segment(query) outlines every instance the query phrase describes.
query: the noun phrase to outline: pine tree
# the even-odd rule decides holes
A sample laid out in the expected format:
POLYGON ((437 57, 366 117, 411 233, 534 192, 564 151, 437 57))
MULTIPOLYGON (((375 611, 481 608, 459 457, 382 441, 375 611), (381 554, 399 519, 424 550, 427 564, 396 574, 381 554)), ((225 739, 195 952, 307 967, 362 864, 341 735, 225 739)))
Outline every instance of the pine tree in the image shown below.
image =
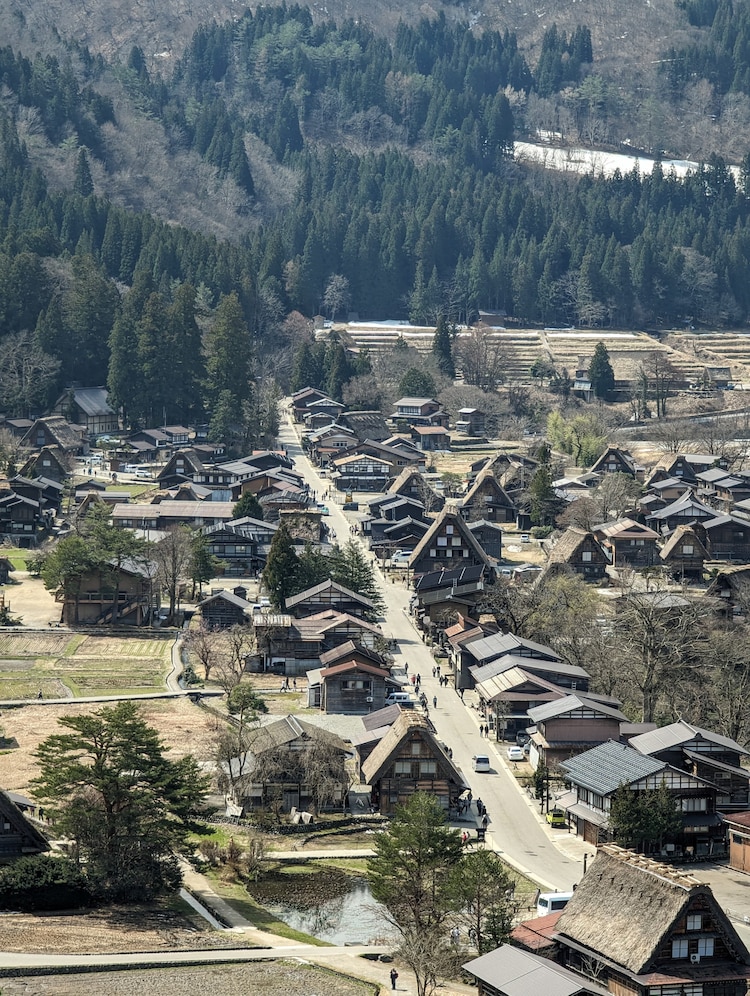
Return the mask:
POLYGON ((298 559, 287 524, 281 522, 273 538, 262 577, 264 586, 274 606, 278 609, 283 609, 285 600, 295 589, 295 585, 298 568, 298 559))
POLYGON ((608 351, 604 343, 600 341, 596 346, 589 368, 588 374, 595 396, 602 399, 608 399, 615 386, 615 378, 608 351))

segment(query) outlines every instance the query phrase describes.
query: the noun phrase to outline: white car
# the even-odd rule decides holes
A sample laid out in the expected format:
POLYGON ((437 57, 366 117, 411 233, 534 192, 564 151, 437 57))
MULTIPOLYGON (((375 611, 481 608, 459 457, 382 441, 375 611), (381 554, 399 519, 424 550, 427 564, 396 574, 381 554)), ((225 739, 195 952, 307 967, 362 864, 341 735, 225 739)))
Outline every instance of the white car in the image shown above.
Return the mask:
POLYGON ((514 762, 526 760, 523 748, 516 745, 508 747, 507 754, 508 760, 514 762))
POLYGON ((407 566, 411 558, 411 552, 399 550, 395 552, 391 558, 391 562, 395 565, 407 566))

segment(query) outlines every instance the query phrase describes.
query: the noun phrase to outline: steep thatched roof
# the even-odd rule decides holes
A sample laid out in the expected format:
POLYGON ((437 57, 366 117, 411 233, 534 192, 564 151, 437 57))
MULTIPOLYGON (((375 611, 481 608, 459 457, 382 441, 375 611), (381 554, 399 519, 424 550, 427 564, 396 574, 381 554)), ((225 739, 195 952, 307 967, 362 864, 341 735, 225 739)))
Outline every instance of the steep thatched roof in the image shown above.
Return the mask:
POLYGON ((588 545, 590 549, 598 553, 598 562, 609 562, 608 556, 597 540, 593 533, 578 527, 569 527, 557 541, 550 552, 549 562, 553 564, 566 564, 578 559, 581 551, 588 545))
POLYGON ((476 564, 483 565, 487 567, 491 566, 488 556, 481 547, 463 519, 453 510, 445 508, 435 520, 415 548, 411 556, 409 563, 412 569, 429 550, 430 545, 437 537, 446 525, 453 525, 454 535, 461 538, 468 548, 476 564))
POLYGON ((372 753, 362 765, 362 775, 368 784, 374 784, 384 773, 397 755, 403 742, 414 733, 418 733, 423 742, 430 746, 433 757, 437 760, 443 776, 459 785, 465 784, 462 775, 440 746, 436 738, 434 729, 425 717, 411 710, 404 710, 372 753))
POLYGON ((49 845, 43 834, 32 824, 4 791, 0 790, 0 817, 8 826, 6 831, 8 848, 3 855, 3 859, 38 853, 49 850, 49 845))
POLYGON ((699 895, 709 905, 712 924, 740 963, 750 964, 750 955, 707 885, 690 875, 617 846, 608 844, 598 850, 596 858, 563 911, 557 924, 557 937, 563 943, 571 941, 621 966, 633 974, 639 975, 649 970, 662 942, 694 898, 699 895))
POLYGON ((660 552, 660 558, 664 561, 668 560, 683 541, 688 540, 694 547, 693 557, 701 557, 704 561, 711 558, 705 546, 699 537, 695 529, 689 524, 678 526, 674 531, 663 547, 660 552))

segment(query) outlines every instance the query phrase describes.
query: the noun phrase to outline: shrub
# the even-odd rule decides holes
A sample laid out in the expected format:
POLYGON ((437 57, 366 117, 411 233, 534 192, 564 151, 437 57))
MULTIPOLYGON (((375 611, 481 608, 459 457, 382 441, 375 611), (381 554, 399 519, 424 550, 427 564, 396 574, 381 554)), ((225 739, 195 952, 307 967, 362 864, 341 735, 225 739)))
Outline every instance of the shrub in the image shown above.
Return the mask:
POLYGON ((21 857, 11 865, 0 870, 0 909, 10 909, 25 912, 40 910, 55 910, 91 906, 93 902, 84 874, 72 860, 63 857, 41 856, 21 857))
POLYGON ((553 526, 534 526, 531 530, 532 536, 537 539, 546 539, 553 531, 553 526))

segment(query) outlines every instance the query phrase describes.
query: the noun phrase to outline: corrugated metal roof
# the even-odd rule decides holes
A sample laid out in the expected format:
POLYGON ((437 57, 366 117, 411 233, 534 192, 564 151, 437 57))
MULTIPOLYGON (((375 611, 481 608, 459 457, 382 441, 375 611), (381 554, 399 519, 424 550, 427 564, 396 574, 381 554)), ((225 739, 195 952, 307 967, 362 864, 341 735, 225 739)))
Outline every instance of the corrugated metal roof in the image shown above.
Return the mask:
POLYGON ((509 945, 504 945, 461 966, 477 979, 491 986, 493 990, 508 996, 578 996, 582 994, 606 994, 606 989, 542 957, 509 945))
POLYGON ((589 789, 604 796, 616 790, 622 783, 629 784, 654 774, 666 767, 664 762, 644 755, 630 747, 613 741, 608 741, 567 761, 561 762, 560 766, 575 784, 589 789))

